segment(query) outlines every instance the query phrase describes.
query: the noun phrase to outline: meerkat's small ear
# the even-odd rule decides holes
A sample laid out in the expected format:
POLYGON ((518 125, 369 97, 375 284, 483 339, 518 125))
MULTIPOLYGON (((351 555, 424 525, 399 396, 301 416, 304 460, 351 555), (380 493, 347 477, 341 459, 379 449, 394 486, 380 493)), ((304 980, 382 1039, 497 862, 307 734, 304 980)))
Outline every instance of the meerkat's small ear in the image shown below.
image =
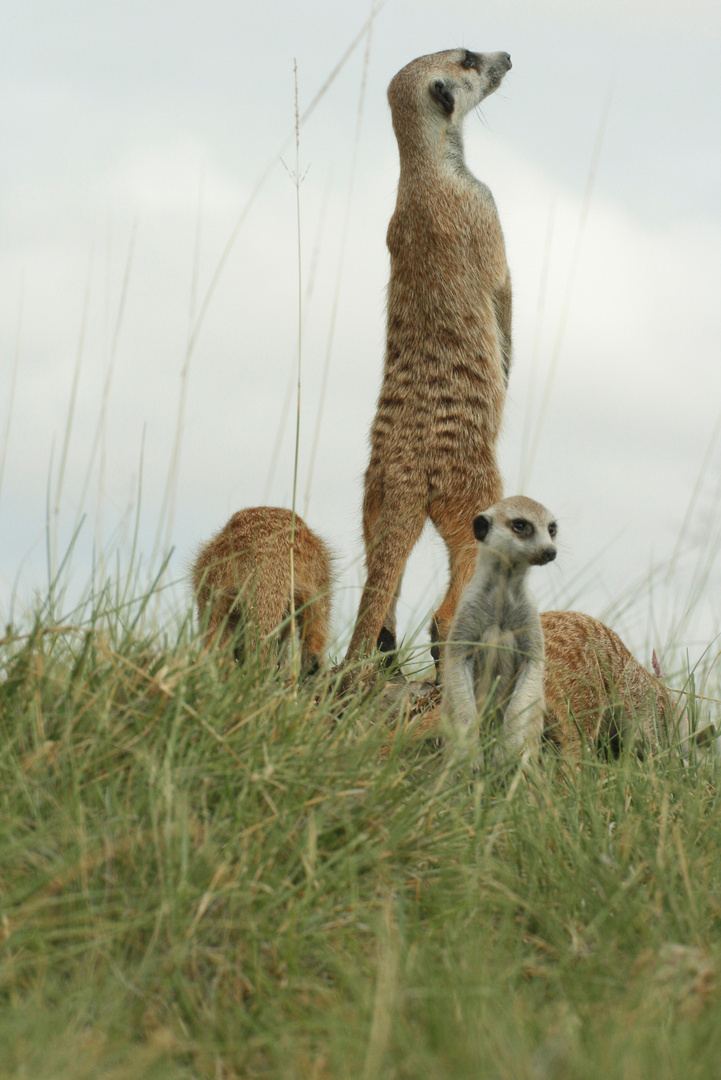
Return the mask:
POLYGON ((454 96, 451 90, 443 80, 439 78, 433 81, 430 86, 430 92, 432 97, 438 101, 448 115, 452 114, 454 108, 455 102, 454 96))
POLYGON ((485 540, 491 528, 491 521, 486 515, 480 514, 473 520, 473 529, 476 539, 481 542, 485 540))

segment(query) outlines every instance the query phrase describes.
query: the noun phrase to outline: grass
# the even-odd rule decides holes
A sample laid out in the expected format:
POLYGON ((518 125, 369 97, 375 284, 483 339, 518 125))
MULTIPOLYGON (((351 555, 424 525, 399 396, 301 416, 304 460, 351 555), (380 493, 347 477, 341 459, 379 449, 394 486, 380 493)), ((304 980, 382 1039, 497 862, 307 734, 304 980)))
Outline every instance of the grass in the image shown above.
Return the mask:
POLYGON ((161 633, 97 612, 64 632, 39 619, 29 637, 5 639, 0 680, 2 839, 0 846, 0 1076, 45 1079, 201 1077, 365 1078, 714 1076, 721 1058, 721 1006, 717 985, 721 945, 721 818, 717 768, 711 759, 684 764, 674 750, 652 761, 587 759, 578 771, 549 756, 535 785, 510 789, 499 776, 470 777, 450 771, 443 751, 399 733, 384 756, 390 732, 377 700, 353 701, 339 720, 334 714, 329 684, 289 686, 277 671, 252 666, 228 671, 214 654, 203 655, 185 625, 161 633))

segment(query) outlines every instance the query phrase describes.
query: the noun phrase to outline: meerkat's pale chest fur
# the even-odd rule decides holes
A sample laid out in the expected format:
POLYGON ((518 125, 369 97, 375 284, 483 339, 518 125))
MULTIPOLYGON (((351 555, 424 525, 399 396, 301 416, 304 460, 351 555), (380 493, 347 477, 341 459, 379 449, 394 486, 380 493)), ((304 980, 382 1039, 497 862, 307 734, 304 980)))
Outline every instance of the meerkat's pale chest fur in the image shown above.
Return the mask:
POLYGON ((457 740, 466 745, 478 732, 479 716, 497 726, 498 741, 504 756, 530 759, 539 753, 544 717, 544 641, 538 609, 526 581, 529 567, 550 562, 556 557, 556 523, 548 510, 533 500, 521 496, 505 499, 474 519, 473 530, 479 544, 475 571, 460 600, 445 649, 444 686, 441 713, 457 740))
POLYGON ((468 171, 463 157, 462 124, 464 116, 496 89, 511 65, 508 53, 478 54, 459 48, 418 58, 398 72, 387 91, 401 160, 398 196, 387 239, 391 262, 387 318, 387 344, 382 385, 370 438, 370 460, 365 477, 363 516, 367 579, 347 658, 376 645, 387 652, 396 648, 395 609, 405 564, 429 516, 448 547, 451 573, 448 591, 432 622, 432 640, 444 641, 462 590, 474 571, 475 547, 468 528, 468 508, 480 511, 502 497, 502 485, 495 448, 501 422, 511 358, 511 287, 502 231, 492 194, 468 171))
MULTIPOLYGON (((193 566, 193 581, 199 621, 206 621, 206 639, 209 645, 217 637, 222 645, 234 638, 236 658, 240 659, 257 647, 265 657, 273 643, 266 640, 290 615, 291 585, 290 551, 292 515, 290 510, 274 507, 255 507, 238 511, 201 550, 193 566)), ((320 667, 328 640, 332 574, 332 559, 326 544, 296 515, 293 549, 294 553, 293 596, 300 631, 302 667, 309 672, 320 667)))

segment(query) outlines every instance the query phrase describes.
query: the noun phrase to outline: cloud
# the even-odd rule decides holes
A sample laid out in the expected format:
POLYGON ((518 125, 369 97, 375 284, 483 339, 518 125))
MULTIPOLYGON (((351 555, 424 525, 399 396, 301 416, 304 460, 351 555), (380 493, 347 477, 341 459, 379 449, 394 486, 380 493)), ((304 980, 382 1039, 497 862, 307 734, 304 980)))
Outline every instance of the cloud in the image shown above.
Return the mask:
MULTIPOLYGON (((8 241, 0 258, 0 289, 9 318, 0 343, 0 434, 3 430, 21 282, 25 295, 18 381, 0 509, 0 581, 7 596, 24 555, 34 551, 21 576, 25 597, 44 579, 43 531, 51 460, 53 501, 79 347, 85 292, 90 281, 88 318, 59 519, 60 551, 83 508, 89 519, 76 556, 79 579, 92 564, 99 466, 91 457, 111 355, 115 355, 104 437, 103 522, 106 539, 136 504, 143 445, 141 548, 150 554, 168 481, 189 329, 250 190, 287 131, 290 108, 279 109, 280 89, 261 116, 238 114, 234 141, 217 137, 230 129, 235 106, 225 93, 217 98, 218 131, 187 124, 180 108, 160 136, 151 123, 134 128, 132 107, 114 103, 121 122, 94 154, 91 143, 107 121, 106 107, 69 90, 53 116, 77 169, 54 174, 33 155, 5 187, 3 225, 8 241), (134 250, 123 317, 115 333, 133 230, 134 250), (89 465, 92 476, 84 506, 80 505, 89 465)), ((691 207, 682 189, 670 215, 647 219, 603 183, 606 162, 620 175, 630 162, 614 150, 610 129, 589 214, 547 409, 539 433, 528 493, 550 505, 561 521, 562 550, 557 565, 537 583, 545 603, 566 601, 582 583, 577 603, 596 615, 627 593, 653 562, 672 555, 717 415, 719 331, 716 300, 721 280, 719 218, 691 207)), ((268 179, 233 249, 210 304, 188 371, 173 537, 179 574, 196 544, 242 505, 290 502, 295 400, 285 421, 273 484, 268 479, 281 410, 297 355, 297 310, 295 190, 280 164, 268 179)), ((369 427, 381 378, 388 257, 383 241, 395 194, 398 160, 378 78, 369 92, 308 521, 329 539, 341 558, 338 626, 351 621, 361 576, 360 501, 369 427)), ((520 482, 524 433, 535 429, 558 337, 593 134, 590 124, 572 175, 509 131, 484 129, 470 117, 467 142, 471 168, 493 188, 503 222, 514 283, 515 356, 500 454, 509 492, 520 482), (553 205, 553 226, 541 325, 537 321, 549 214, 553 205)), ((309 170, 301 188, 304 290, 314 269, 314 286, 305 314, 299 491, 304 496, 338 277, 358 85, 350 79, 327 100, 303 134, 302 153, 309 170)), ((424 621, 445 587, 445 553, 431 535, 423 539, 408 568, 399 615, 406 630, 424 621)), ((513 106, 554 145, 547 99, 519 79, 513 106)), ((677 593, 688 586, 695 554, 676 581, 654 593, 654 616, 669 626, 677 593)), ((647 597, 621 618, 634 641, 645 641, 652 623, 647 597)), ((699 496, 699 510, 712 509, 717 452, 699 496)), ((700 604, 695 635, 710 631, 716 613, 700 604)), ((509 101, 493 103, 500 117, 511 115, 509 101)), ((150 101, 147 114, 163 119, 157 101, 150 101)), ((654 178, 639 172, 638 191, 654 178)), ((686 530, 697 541, 699 524, 686 530)))
MULTIPOLYGON (((700 30, 706 33, 717 31, 721 26, 721 13, 717 4, 711 0, 689 0, 681 6, 672 0, 587 0, 582 4, 569 0, 547 0, 543 7, 544 17, 570 20, 576 23, 593 23, 629 27, 646 30, 650 27, 666 30, 674 29, 687 33, 691 30, 700 30)), ((539 6, 531 0, 508 0, 504 7, 513 15, 525 15, 531 18, 537 18, 539 6)), ((469 10, 476 11, 476 5, 467 0, 466 5, 469 10)))

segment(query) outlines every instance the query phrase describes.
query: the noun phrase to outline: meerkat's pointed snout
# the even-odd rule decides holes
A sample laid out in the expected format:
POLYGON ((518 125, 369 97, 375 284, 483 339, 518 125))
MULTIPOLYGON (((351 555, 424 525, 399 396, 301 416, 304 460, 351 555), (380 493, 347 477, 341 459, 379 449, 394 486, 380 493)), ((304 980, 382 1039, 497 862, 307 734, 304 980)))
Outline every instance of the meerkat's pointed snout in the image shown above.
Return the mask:
POLYGON ((557 553, 556 549, 550 547, 541 551, 538 560, 538 565, 544 565, 555 560, 557 553))

